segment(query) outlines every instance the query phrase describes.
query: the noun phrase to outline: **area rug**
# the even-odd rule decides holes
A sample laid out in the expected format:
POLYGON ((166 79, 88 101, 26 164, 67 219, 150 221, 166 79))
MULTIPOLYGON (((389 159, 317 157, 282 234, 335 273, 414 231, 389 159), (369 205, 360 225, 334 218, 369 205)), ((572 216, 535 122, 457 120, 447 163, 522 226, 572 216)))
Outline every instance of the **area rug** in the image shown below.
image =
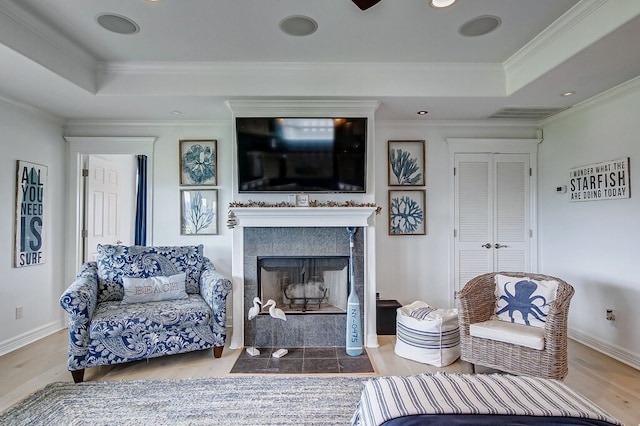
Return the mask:
POLYGON ((48 385, 0 415, 0 425, 254 425, 348 425, 356 409, 366 377, 325 377, 247 376, 177 380, 68 383, 59 382, 48 385))

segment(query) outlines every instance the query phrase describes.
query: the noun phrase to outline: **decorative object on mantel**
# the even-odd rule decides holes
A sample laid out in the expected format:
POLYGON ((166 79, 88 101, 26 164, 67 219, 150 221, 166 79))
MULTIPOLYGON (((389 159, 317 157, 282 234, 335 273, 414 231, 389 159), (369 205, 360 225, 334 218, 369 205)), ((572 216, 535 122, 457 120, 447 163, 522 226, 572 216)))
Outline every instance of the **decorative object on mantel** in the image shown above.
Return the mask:
POLYGON ((629 157, 574 168, 569 170, 570 180, 570 201, 574 202, 619 199, 630 198, 630 175, 629 171, 630 161, 629 157))
MULTIPOLYGON (((383 208, 374 203, 361 203, 351 200, 344 202, 331 201, 321 202, 317 200, 308 200, 308 207, 376 207, 376 214, 379 214, 383 208)), ((237 208, 260 207, 264 208, 283 207, 296 207, 295 204, 283 201, 282 202, 272 203, 261 201, 256 201, 250 200, 246 202, 229 202, 229 208, 237 208)))
POLYGON ((236 226, 238 222, 234 212, 230 210, 228 212, 227 225, 228 229, 232 229, 236 226))

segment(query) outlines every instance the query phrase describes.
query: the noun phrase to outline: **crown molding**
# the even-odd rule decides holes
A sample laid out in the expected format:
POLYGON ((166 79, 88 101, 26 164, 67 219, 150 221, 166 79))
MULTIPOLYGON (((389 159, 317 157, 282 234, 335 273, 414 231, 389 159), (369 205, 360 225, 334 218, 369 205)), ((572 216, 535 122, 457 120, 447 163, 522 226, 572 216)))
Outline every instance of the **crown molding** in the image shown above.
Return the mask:
POLYGON ((586 100, 575 105, 570 108, 541 121, 540 125, 545 126, 558 120, 569 117, 589 109, 597 107, 616 100, 621 97, 640 90, 640 76, 639 76, 586 100))
POLYGON ((96 63, 96 68, 99 72, 111 74, 202 74, 236 71, 253 71, 259 73, 265 71, 335 71, 339 72, 368 71, 375 69, 400 72, 404 70, 413 72, 420 71, 430 71, 445 72, 450 70, 475 72, 480 71, 503 71, 503 64, 497 63, 413 63, 383 62, 326 62, 322 63, 304 62, 169 62, 165 61, 151 62, 140 61, 136 62, 109 62, 104 61, 96 63))
POLYGON ((512 56, 504 62, 507 94, 512 94, 564 62, 588 48, 631 20, 640 15, 640 2, 633 2, 614 0, 582 0, 554 22, 512 56))
POLYGON ((431 120, 427 121, 413 120, 386 120, 376 119, 376 125, 385 126, 392 126, 403 127, 407 126, 418 127, 441 128, 521 128, 534 130, 539 128, 539 123, 534 121, 519 120, 501 119, 462 120, 431 120))
POLYGON ((60 126, 64 126, 65 122, 64 118, 62 117, 48 112, 5 96, 0 93, 0 101, 1 101, 21 111, 29 114, 37 118, 42 119, 53 124, 60 126))
POLYGON ((580 23, 584 21, 596 11, 607 3, 609 0, 582 0, 550 25, 504 62, 505 71, 509 72, 522 66, 526 66, 527 61, 541 53, 562 36, 569 32, 580 23))
POLYGON ((227 120, 137 120, 105 119, 71 119, 66 121, 66 129, 69 131, 82 128, 109 127, 177 127, 222 127, 231 125, 231 119, 227 120))
POLYGON ((232 112, 234 116, 271 116, 275 115, 292 116, 309 116, 318 114, 327 115, 337 115, 364 114, 373 116, 374 112, 379 107, 380 102, 376 100, 228 100, 224 102, 232 112))
POLYGON ((0 0, 0 42, 14 51, 72 83, 94 94, 96 90, 96 82, 97 60, 78 44, 61 34, 44 21, 8 0, 0 0))

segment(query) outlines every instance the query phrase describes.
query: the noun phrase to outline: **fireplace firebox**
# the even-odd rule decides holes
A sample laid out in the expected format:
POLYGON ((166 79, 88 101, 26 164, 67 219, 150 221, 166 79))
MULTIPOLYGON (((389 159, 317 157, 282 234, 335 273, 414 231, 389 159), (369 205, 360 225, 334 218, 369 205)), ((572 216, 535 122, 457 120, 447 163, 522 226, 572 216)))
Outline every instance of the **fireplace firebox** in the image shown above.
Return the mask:
POLYGON ((288 314, 321 314, 333 313, 342 314, 346 313, 349 283, 348 276, 349 256, 308 256, 304 257, 288 256, 282 257, 264 256, 257 258, 258 264, 258 293, 263 303, 272 298, 278 307, 288 314))

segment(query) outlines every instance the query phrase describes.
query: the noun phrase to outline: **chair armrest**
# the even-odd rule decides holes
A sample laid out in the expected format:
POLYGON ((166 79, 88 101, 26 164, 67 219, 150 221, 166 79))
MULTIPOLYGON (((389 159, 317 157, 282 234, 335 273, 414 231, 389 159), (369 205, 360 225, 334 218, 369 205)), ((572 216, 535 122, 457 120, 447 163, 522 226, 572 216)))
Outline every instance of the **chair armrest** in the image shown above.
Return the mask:
POLYGON ((232 284, 230 280, 217 271, 211 261, 205 258, 203 269, 200 276, 200 293, 204 300, 213 309, 214 326, 214 331, 224 332, 226 328, 226 300, 232 289, 232 284))
POLYGON ((464 334, 469 334, 469 325, 489 320, 495 312, 495 306, 496 302, 495 295, 494 273, 489 273, 478 276, 469 281, 456 295, 460 303, 459 322, 460 328, 460 332, 464 334))
POLYGON ((60 299, 60 306, 71 315, 82 315, 88 324, 92 316, 97 304, 97 265, 95 261, 91 261, 83 264, 75 279, 69 287, 65 290, 60 299))
POLYGON ((86 364, 86 356, 88 352, 89 334, 89 324, 97 304, 97 266, 96 262, 92 261, 83 264, 74 281, 65 291, 60 298, 60 305, 68 312, 69 347, 68 368, 72 371, 84 368, 86 364))
POLYGON ((555 300, 549 306, 549 310, 545 322, 545 340, 547 345, 551 345, 556 344, 566 346, 567 336, 567 325, 570 301, 574 293, 574 288, 565 282, 556 278, 559 282, 555 300))

